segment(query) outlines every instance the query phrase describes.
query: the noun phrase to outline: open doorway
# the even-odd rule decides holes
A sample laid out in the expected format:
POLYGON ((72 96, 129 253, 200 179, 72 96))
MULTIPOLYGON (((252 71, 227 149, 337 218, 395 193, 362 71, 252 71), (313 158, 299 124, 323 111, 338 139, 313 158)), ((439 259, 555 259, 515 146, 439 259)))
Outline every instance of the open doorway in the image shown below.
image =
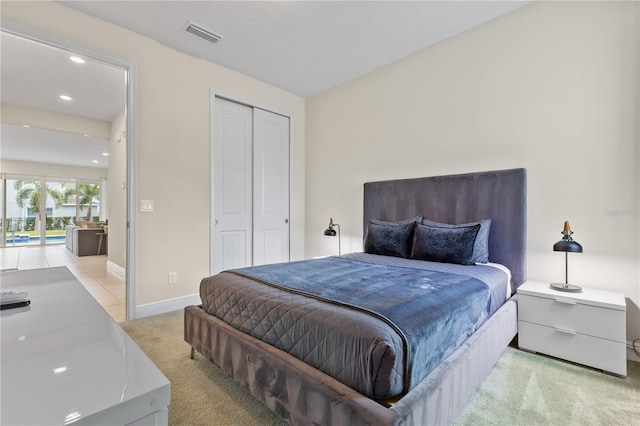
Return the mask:
POLYGON ((133 198, 133 105, 133 65, 123 60, 53 36, 3 21, 0 37, 2 57, 2 147, 0 151, 2 194, 0 217, 2 221, 2 247, 10 246, 7 237, 16 242, 15 234, 28 235, 32 245, 49 246, 55 244, 70 247, 67 241, 72 227, 92 226, 104 232, 100 251, 95 250, 96 256, 103 256, 105 267, 123 277, 125 283, 126 319, 135 317, 132 264, 133 248, 131 202, 133 198), (34 200, 21 199, 16 193, 22 189, 41 194, 38 205, 31 206, 34 200), (50 233, 61 236, 46 238, 50 233))

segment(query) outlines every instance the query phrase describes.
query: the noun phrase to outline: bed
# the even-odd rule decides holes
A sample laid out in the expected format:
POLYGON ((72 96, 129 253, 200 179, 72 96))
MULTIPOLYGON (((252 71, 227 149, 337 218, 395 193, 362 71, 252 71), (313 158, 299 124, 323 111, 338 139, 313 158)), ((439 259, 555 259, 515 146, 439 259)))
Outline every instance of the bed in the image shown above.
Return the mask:
POLYGON ((364 217, 365 253, 277 265, 271 265, 228 271, 201 281, 202 305, 185 307, 185 341, 196 350, 241 383, 272 410, 293 424, 452 424, 517 332, 516 297, 510 297, 526 279, 526 173, 524 168, 468 174, 365 183, 364 188, 364 217), (463 233, 475 239, 481 231, 480 219, 491 218, 487 242, 489 263, 459 265, 425 260, 419 256, 380 255, 376 250, 374 234, 394 225, 413 228, 412 240, 421 224, 421 232, 463 233), (455 337, 446 330, 430 340, 417 340, 411 330, 412 322, 421 322, 422 311, 439 311, 446 317, 437 324, 454 323, 455 337), (436 287, 443 293, 445 310, 435 305, 423 310, 409 307, 425 291, 425 304, 436 287), (377 305, 379 299, 395 299, 397 308, 371 312, 371 304, 377 305), (341 304, 332 302, 337 287, 346 288, 341 304), (442 224, 468 224, 452 231, 442 224), (319 294, 304 286, 315 281, 319 294), (442 351, 434 355, 429 348, 442 346, 442 351), (493 276, 499 284, 488 285, 493 276), (453 280, 454 285, 439 285, 453 280), (376 288, 367 295, 366 288, 376 288), (353 287, 364 281, 364 287, 353 287))

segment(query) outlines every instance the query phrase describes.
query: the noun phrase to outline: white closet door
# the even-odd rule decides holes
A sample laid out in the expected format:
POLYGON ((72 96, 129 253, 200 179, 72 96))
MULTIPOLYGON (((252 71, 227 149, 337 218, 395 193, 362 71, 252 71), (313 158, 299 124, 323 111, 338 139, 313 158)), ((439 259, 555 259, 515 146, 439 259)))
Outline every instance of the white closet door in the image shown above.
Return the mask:
POLYGON ((254 130, 253 151, 254 155, 253 174, 253 203, 254 209, 253 232, 253 264, 257 265, 289 261, 289 158, 290 135, 289 118, 284 116, 260 109, 254 107, 254 118, 253 122, 254 130))
POLYGON ((213 177, 214 181, 213 198, 213 274, 231 268, 248 266, 253 263, 252 254, 252 138, 252 108, 222 99, 215 98, 215 118, 213 164, 213 177))

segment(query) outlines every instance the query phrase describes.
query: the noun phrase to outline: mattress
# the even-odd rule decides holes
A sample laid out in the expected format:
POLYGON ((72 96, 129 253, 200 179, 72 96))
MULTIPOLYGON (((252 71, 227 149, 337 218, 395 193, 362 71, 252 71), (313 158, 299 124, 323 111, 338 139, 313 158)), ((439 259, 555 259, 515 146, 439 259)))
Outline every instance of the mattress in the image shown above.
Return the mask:
MULTIPOLYGON (((335 258, 256 267, 224 272, 202 280, 200 292, 204 310, 237 329, 287 352, 372 399, 385 400, 405 393, 420 381, 474 332, 506 299, 509 277, 502 269, 484 265, 470 266, 443 264, 359 253, 335 258), (403 311, 405 305, 414 305, 415 291, 424 287, 448 289, 449 296, 442 310, 430 300, 428 309, 403 311), (378 304, 379 299, 387 299, 396 304, 378 310, 365 305, 373 300, 366 295, 368 288, 372 296, 383 294, 372 304, 378 304), (337 282, 346 283, 348 297, 336 301, 331 297, 337 282), (431 318, 436 310, 440 319, 424 326, 426 331, 414 328, 416 323, 421 324, 420 315, 431 318), (330 288, 329 294, 317 294, 305 286, 312 281, 321 288, 330 288), (351 277, 336 271, 345 269, 364 271, 351 277), (448 284, 424 285, 425 279, 432 282, 434 277, 448 284), (414 334, 428 336, 421 341, 414 334)), ((435 297, 431 290, 427 290, 427 299, 435 297)))

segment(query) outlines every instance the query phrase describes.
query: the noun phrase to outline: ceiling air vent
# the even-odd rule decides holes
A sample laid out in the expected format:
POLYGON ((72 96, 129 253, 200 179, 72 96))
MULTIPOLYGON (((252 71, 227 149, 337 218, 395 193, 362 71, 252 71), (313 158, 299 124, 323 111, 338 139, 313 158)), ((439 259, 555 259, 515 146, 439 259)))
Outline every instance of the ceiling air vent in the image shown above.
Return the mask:
POLYGON ((204 39, 214 44, 224 38, 224 36, 215 33, 207 29, 192 22, 187 22, 186 26, 185 26, 184 30, 188 32, 204 39))

